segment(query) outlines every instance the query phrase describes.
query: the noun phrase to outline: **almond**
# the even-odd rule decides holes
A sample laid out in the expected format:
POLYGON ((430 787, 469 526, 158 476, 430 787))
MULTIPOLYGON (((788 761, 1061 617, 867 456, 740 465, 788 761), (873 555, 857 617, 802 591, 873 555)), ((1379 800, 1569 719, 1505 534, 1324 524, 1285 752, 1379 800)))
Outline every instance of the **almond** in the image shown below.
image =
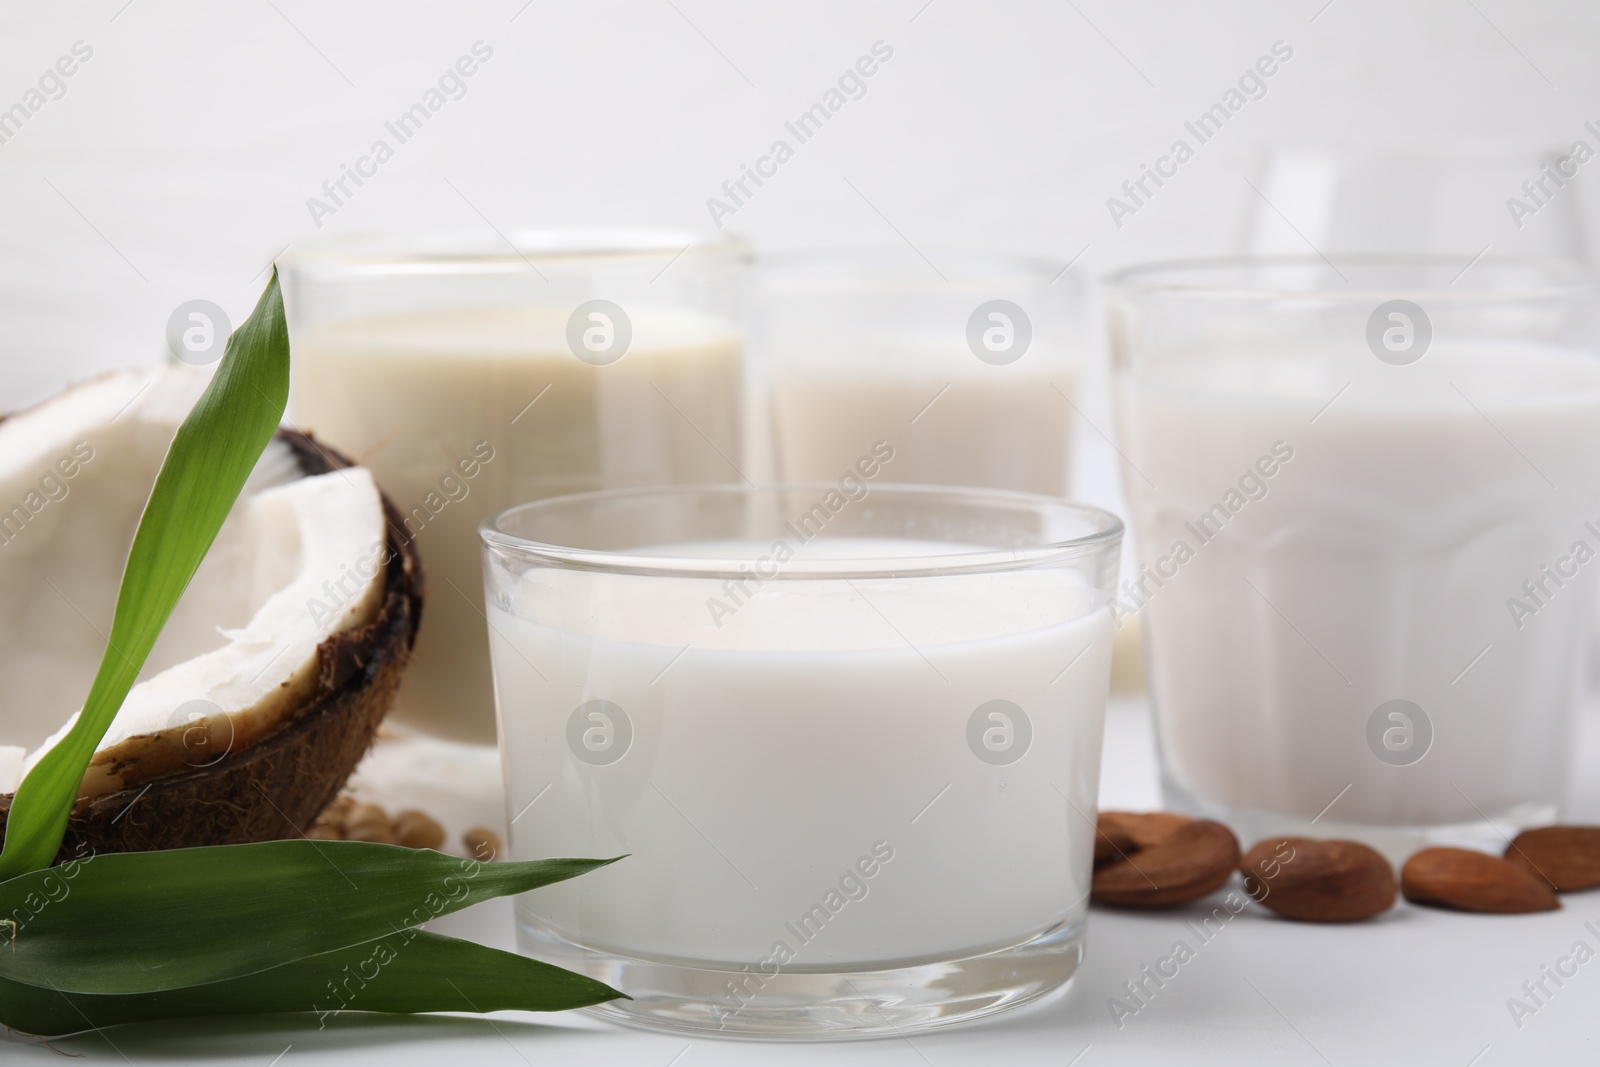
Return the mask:
POLYGON ((1132 837, 1123 830, 1114 826, 1108 828, 1102 819, 1097 829, 1094 845, 1094 865, 1097 869, 1108 862, 1123 858, 1139 849, 1132 837))
POLYGON ((1098 814, 1094 856, 1094 865, 1096 869, 1112 861, 1125 858, 1138 850, 1151 846, 1166 837, 1176 828, 1192 821, 1190 817, 1168 812, 1128 812, 1106 811, 1098 814))
MULTIPOLYGON (((1191 820, 1178 816, 1164 816, 1167 828, 1151 844, 1102 867, 1092 875, 1091 898, 1098 903, 1137 908, 1170 907, 1194 901, 1214 892, 1227 882, 1240 859, 1239 844, 1230 829, 1210 820, 1191 820)), ((1155 822, 1145 822, 1142 828, 1154 832, 1155 822)))
POLYGON ((1506 859, 1536 875, 1560 892, 1578 891, 1600 887, 1600 826, 1551 826, 1522 832, 1514 839, 1505 852, 1506 859))
POLYGON ((1307 922, 1348 922, 1368 919, 1392 908, 1398 891, 1392 867, 1380 853, 1361 843, 1345 840, 1320 840, 1297 837, 1281 837, 1261 840, 1240 860, 1240 870, 1245 876, 1245 890, 1257 903, 1287 918, 1307 922))
POLYGON ((491 862, 497 859, 503 849, 500 835, 493 830, 482 827, 473 827, 464 832, 463 841, 469 856, 484 862, 491 862))
POLYGON ((1474 912, 1508 914, 1546 911, 1560 908, 1560 903, 1550 885, 1524 868, 1499 857, 1465 849, 1440 847, 1421 850, 1408 859, 1401 871, 1401 891, 1407 900, 1418 904, 1474 912))
POLYGON ((392 825, 386 822, 356 822, 349 825, 344 832, 345 840, 382 844, 395 844, 392 825))
POLYGON ((1168 812, 1129 812, 1105 811, 1099 813, 1097 830, 1114 840, 1130 840, 1134 848, 1146 848, 1158 843, 1180 827, 1194 821, 1190 817, 1168 812))
POLYGON ((399 813, 394 819, 394 834, 396 843, 408 848, 437 850, 443 843, 446 835, 442 826, 435 820, 426 814, 415 810, 407 810, 399 813))

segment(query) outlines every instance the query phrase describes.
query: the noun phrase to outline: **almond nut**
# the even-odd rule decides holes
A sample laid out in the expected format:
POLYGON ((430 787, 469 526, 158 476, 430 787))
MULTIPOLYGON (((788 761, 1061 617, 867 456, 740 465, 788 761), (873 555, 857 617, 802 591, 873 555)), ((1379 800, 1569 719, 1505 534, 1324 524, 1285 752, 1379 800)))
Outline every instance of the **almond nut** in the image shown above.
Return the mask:
POLYGON ((1097 826, 1098 832, 1116 840, 1130 840, 1134 848, 1146 848, 1158 843, 1180 827, 1194 821, 1190 817, 1168 812, 1129 812, 1105 811, 1099 813, 1097 826))
POLYGON ((1124 830, 1114 825, 1108 826, 1102 815, 1098 823, 1094 844, 1093 861, 1096 869, 1108 862, 1126 857, 1139 849, 1132 837, 1124 830))
POLYGON ((1504 853, 1507 860, 1533 873, 1562 893, 1600 887, 1600 826, 1550 826, 1523 832, 1515 838, 1504 853))
POLYGON ((1370 918, 1390 909, 1398 896, 1393 868, 1381 854, 1366 845, 1352 841, 1285 837, 1259 841, 1241 860, 1240 869, 1245 876, 1245 890, 1253 900, 1287 918, 1307 922, 1351 922, 1370 918))
MULTIPOLYGON (((1230 878, 1240 859, 1239 844, 1229 828, 1210 820, 1191 820, 1178 816, 1166 816, 1168 829, 1152 844, 1100 868, 1092 876, 1091 897, 1095 902, 1125 907, 1146 908, 1170 907, 1197 900, 1219 889, 1230 878), (1182 820, 1175 827, 1170 820, 1182 820)), ((1155 823, 1145 823, 1145 829, 1152 829, 1155 823)))
POLYGON ((349 825, 344 832, 345 839, 350 841, 383 844, 395 844, 392 826, 386 822, 357 822, 349 825))
POLYGON ((495 831, 482 827, 473 827, 464 832, 463 842, 470 857, 485 862, 491 862, 497 859, 503 848, 500 837, 495 831))
POLYGON ((399 813, 394 819, 394 835, 396 843, 408 848, 437 850, 443 843, 446 835, 442 826, 435 820, 426 814, 416 810, 407 810, 399 813))
POLYGON ((1401 891, 1407 900, 1419 904, 1471 912, 1510 914, 1555 910, 1562 906, 1550 885, 1524 868, 1499 857, 1465 849, 1440 847, 1424 849, 1408 859, 1401 871, 1401 891))
POLYGON ((387 844, 394 843, 393 825, 387 813, 377 805, 364 803, 355 805, 350 811, 343 828, 346 839, 352 841, 387 844))
POLYGON ((343 824, 345 828, 364 824, 389 823, 389 817, 382 807, 369 803, 359 803, 350 806, 343 811, 343 824))

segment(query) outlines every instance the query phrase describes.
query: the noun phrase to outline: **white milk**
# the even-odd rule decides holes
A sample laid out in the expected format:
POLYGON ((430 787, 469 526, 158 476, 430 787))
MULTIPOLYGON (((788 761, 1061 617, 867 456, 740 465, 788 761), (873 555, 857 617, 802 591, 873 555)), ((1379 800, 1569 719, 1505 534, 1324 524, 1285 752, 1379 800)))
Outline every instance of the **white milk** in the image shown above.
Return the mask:
POLYGON ((398 696, 395 718, 443 736, 492 743, 494 736, 492 693, 484 621, 478 522, 508 506, 570 492, 641 485, 737 481, 740 458, 741 338, 728 323, 684 311, 630 307, 634 339, 621 361, 599 367, 580 362, 566 346, 566 315, 547 308, 462 309, 341 322, 297 334, 294 340, 296 422, 369 468, 406 520, 407 533, 417 538, 427 575, 428 597, 415 655, 398 696))
MULTIPOLYGON (((978 367, 979 372, 948 376, 929 369, 885 376, 862 368, 779 373, 774 378, 773 410, 780 468, 786 481, 815 481, 836 479, 872 441, 887 440, 896 450, 890 476, 898 482, 1010 489, 1065 496, 1070 472, 1072 372, 1061 365, 1044 372, 1019 366, 978 367)), ((961 353, 966 362, 978 363, 969 353, 961 353)))
POLYGON ((1160 368, 1118 381, 1122 448, 1139 472, 1124 471, 1143 565, 1161 569, 1140 594, 1124 590, 1125 606, 1145 600, 1149 667, 1167 786, 1201 806, 1308 821, 1333 804, 1319 825, 1408 826, 1549 819, 1562 794, 1594 577, 1600 562, 1564 565, 1578 574, 1546 589, 1534 614, 1515 613, 1508 602, 1581 542, 1600 550, 1600 364, 1592 354, 1546 349, 1461 348, 1436 339, 1434 349, 1412 366, 1389 366, 1369 355, 1310 351, 1254 357, 1213 352, 1177 353, 1160 368), (1416 703, 1432 723, 1433 745, 1418 762, 1396 767, 1377 758, 1367 742, 1367 722, 1379 705, 1396 698, 1416 703), (1220 502, 1224 508, 1202 529, 1197 520, 1220 502))
MULTIPOLYGON (((1112 631, 1101 596, 1058 570, 927 579, 771 580, 717 628, 705 603, 720 581, 542 570, 524 576, 490 618, 515 858, 629 855, 616 865, 519 899, 521 920, 581 944, 627 956, 823 971, 960 955, 1015 944, 1084 914, 1112 631), (633 737, 624 755, 606 766, 579 761, 569 743, 569 717, 581 703, 604 699, 623 709, 633 737), (1000 698, 1023 708, 1033 734, 1023 755, 1007 766, 985 762, 968 744, 969 720, 980 705, 1000 698)), ((838 540, 800 549, 904 555, 951 551, 950 544, 838 540)), ((1021 734, 990 737, 1008 757, 1021 734)), ((755 558, 765 547, 739 546, 739 558, 755 558)))

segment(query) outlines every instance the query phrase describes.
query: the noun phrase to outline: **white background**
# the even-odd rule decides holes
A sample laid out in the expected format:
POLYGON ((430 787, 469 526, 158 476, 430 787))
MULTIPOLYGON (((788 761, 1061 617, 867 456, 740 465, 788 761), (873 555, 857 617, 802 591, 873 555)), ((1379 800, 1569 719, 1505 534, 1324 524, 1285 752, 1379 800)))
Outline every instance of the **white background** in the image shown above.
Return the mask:
MULTIPOLYGON (((728 223, 764 248, 910 242, 921 248, 980 247, 1082 259, 1084 274, 1131 260, 1230 251, 1251 192, 1244 182, 1260 152, 1275 148, 1535 151, 1570 144, 1600 112, 1600 6, 1574 0, 1275 0, 1217 3, 812 0, 783 6, 718 0, 383 2, 79 0, 0 8, 0 107, 10 106, 78 39, 95 55, 0 151, 0 407, 29 402, 100 368, 162 359, 164 322, 179 302, 205 296, 242 318, 263 282, 262 268, 285 244, 317 232, 305 203, 480 38, 495 56, 323 229, 710 224, 705 202, 880 39, 895 50, 860 100, 852 101, 728 223), (1295 49, 1262 98, 1247 105, 1137 216, 1114 228, 1104 201, 1160 154, 1277 39, 1295 49)), ((1502 252, 1516 251, 1508 216, 1502 252)))
MULTIPOLYGON (((495 50, 460 100, 449 102, 322 230, 709 224, 706 202, 879 39, 895 53, 854 100, 730 221, 765 250, 838 243, 990 248, 1080 260, 1084 277, 1130 260, 1231 251, 1253 195, 1245 182, 1264 150, 1536 151, 1569 145, 1600 112, 1600 6, 1575 0, 1282 0, 1218 3, 814 0, 782 7, 717 0, 419 4, 245 0, 220 3, 101 0, 0 8, 0 109, 16 101, 80 39, 94 56, 0 151, 0 408, 17 407, 103 368, 163 359, 165 320, 178 303, 202 296, 243 317, 275 253, 317 231, 305 203, 479 39, 495 50), (1268 86, 1136 216, 1115 228, 1104 203, 1279 39, 1295 51, 1268 86)), ((1111 1026, 1103 1000, 1168 948, 1184 916, 1095 915, 1088 966, 1069 992, 1030 1012, 950 1034, 833 1049, 768 1048, 773 1062, 1018 1063, 1213 1062, 1217 1063, 1593 1063, 1600 962, 1518 1031, 1503 1004, 1600 917, 1600 901, 1576 896, 1556 915, 1494 920, 1401 908, 1382 922, 1348 930, 1292 926, 1252 912, 1122 1032, 1111 1026)), ((743 1063, 758 1057, 751 1047, 627 1034, 567 1016, 547 1028, 520 1021, 385 1025, 350 1019, 321 1035, 274 1023, 152 1028, 67 1043, 94 1061, 267 1063, 292 1044, 285 1062, 392 1062, 743 1063)), ((1115 803, 1154 804, 1148 738, 1137 708, 1114 717, 1108 778, 1115 803)), ((493 910, 451 928, 505 941, 505 914, 493 910)), ((0 1041, 0 1059, 59 1062, 48 1050, 0 1041)), ((1519 248, 1508 216, 1501 252, 1519 248)))

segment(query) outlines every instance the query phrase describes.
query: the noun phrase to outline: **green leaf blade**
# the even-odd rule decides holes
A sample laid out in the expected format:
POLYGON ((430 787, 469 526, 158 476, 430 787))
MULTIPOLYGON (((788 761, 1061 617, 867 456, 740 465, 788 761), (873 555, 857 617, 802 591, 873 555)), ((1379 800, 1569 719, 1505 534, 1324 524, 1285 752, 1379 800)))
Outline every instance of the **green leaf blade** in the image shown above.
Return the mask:
POLYGON ((289 344, 276 270, 251 316, 230 337, 220 367, 175 436, 143 512, 125 568, 107 648, 83 708, 70 732, 26 775, 13 800, 0 857, 0 881, 49 866, 59 850, 85 769, 136 679, 162 629, 205 556, 261 454, 277 429, 287 403, 289 380, 289 344))
POLYGON ((313 955, 368 942, 494 897, 524 892, 583 874, 614 861, 579 859, 484 863, 390 845, 300 840, 143 853, 110 854, 0 883, 0 920, 19 919, 14 939, 0 926, 0 979, 50 990, 103 995, 158 992, 243 977, 313 955))
POLYGON ((228 981, 168 991, 120 995, 89 995, 63 992, 0 980, 0 1024, 31 1034, 55 1036, 126 1023, 166 1019, 310 1012, 317 1021, 336 1011, 407 1013, 446 1011, 480 1013, 503 1010, 560 1011, 597 1004, 625 996, 603 983, 526 957, 427 932, 413 931, 293 962, 277 968, 228 981))

